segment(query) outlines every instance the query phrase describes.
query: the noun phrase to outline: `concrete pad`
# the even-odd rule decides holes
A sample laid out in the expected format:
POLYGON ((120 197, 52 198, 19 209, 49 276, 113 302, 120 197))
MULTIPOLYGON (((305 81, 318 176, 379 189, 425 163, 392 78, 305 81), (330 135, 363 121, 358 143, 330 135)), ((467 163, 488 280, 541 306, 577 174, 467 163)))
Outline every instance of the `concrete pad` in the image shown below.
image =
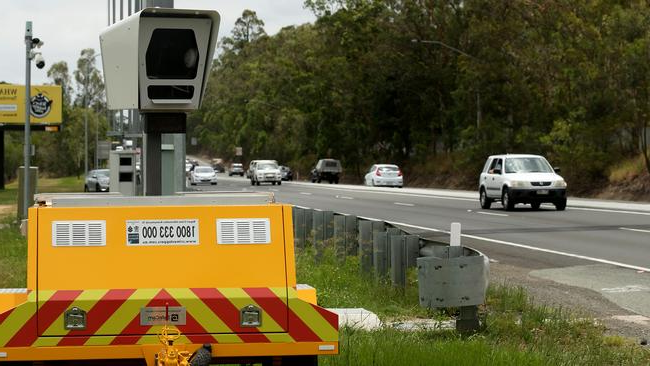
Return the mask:
POLYGON ((637 271, 604 264, 589 265, 546 269, 532 271, 528 274, 533 276, 572 286, 590 289, 598 292, 603 296, 620 307, 641 315, 650 317, 650 273, 637 271))
POLYGON ((356 329, 371 330, 375 330, 380 329, 383 325, 381 321, 376 314, 365 309, 361 308, 332 308, 326 309, 333 312, 338 315, 339 328, 348 327, 356 329))

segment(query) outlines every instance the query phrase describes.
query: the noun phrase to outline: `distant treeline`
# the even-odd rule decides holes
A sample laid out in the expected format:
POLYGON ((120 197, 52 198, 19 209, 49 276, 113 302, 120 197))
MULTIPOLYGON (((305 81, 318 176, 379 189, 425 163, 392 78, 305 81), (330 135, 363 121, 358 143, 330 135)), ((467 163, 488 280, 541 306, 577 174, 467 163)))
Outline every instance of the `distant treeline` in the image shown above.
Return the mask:
POLYGON ((393 162, 403 165, 407 178, 431 177, 435 183, 473 186, 487 155, 497 153, 537 153, 546 155, 576 189, 587 190, 607 177, 609 168, 620 159, 645 153, 648 170, 647 147, 650 107, 650 8, 645 1, 553 0, 546 1, 506 0, 393 1, 385 0, 308 0, 304 4, 317 15, 316 23, 284 28, 274 36, 267 36, 254 11, 245 10, 230 36, 223 40, 218 58, 214 63, 203 108, 190 116, 188 136, 198 137, 202 151, 234 161, 236 145, 243 147, 245 161, 257 158, 277 159, 305 173, 318 157, 341 158, 349 179, 359 178, 371 163, 393 162))

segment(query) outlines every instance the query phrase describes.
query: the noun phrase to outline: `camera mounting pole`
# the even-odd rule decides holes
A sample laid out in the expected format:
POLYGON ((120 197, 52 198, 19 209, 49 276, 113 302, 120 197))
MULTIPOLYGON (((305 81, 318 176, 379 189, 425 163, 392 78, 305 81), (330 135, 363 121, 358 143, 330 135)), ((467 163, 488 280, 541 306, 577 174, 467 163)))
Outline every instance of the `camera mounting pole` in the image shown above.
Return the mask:
POLYGON ((25 115, 24 138, 24 157, 23 188, 24 189, 23 196, 24 201, 22 207, 23 208, 22 217, 27 218, 28 209, 30 201, 29 193, 30 191, 29 187, 30 159, 31 150, 30 127, 31 98, 30 94, 31 88, 31 62, 32 56, 31 52, 33 48, 32 37, 32 21, 26 21, 25 38, 26 51, 25 82, 25 115))
POLYGON ((186 113, 142 113, 142 117, 144 121, 145 147, 144 162, 143 162, 145 182, 145 195, 150 196, 155 196, 162 195, 162 156, 161 152, 162 142, 162 134, 173 133, 186 133, 186 113))

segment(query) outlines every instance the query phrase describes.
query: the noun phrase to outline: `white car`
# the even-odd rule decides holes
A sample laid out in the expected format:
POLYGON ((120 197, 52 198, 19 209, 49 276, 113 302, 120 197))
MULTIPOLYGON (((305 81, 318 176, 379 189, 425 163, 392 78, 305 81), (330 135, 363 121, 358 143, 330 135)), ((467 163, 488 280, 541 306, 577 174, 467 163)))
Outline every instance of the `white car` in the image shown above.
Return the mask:
POLYGON ((567 201, 566 194, 567 183, 559 174, 559 168, 553 168, 544 157, 537 155, 507 154, 505 155, 493 155, 488 158, 479 179, 479 186, 480 204, 483 209, 489 209, 493 201, 501 201, 505 210, 512 210, 517 203, 530 204, 533 209, 537 210, 542 203, 553 203, 558 211, 565 210, 567 201))
POLYGON ((206 184, 217 185, 217 177, 216 173, 212 167, 208 166, 197 166, 190 172, 190 184, 193 185, 202 184, 206 184))
POLYGON ((397 165, 389 164, 374 164, 369 170, 365 176, 364 183, 369 186, 388 186, 403 188, 403 174, 397 165))
POLYGON ((263 182, 269 182, 274 185, 276 184, 281 185, 282 182, 281 177, 281 172, 278 165, 276 161, 272 160, 258 160, 255 165, 255 167, 251 175, 251 185, 259 185, 263 182))

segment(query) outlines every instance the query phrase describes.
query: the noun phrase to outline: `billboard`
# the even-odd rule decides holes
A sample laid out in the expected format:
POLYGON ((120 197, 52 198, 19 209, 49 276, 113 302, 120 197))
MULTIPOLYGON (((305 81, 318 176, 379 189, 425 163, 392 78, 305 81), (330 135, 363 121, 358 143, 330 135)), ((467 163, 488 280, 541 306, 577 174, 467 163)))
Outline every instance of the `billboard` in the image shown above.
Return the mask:
MULTIPOLYGON (((35 85, 31 87, 31 114, 30 123, 37 125, 57 125, 62 123, 62 91, 61 86, 51 85, 35 85)), ((25 119, 25 85, 4 84, 0 84, 0 124, 6 125, 24 125, 25 119)))

